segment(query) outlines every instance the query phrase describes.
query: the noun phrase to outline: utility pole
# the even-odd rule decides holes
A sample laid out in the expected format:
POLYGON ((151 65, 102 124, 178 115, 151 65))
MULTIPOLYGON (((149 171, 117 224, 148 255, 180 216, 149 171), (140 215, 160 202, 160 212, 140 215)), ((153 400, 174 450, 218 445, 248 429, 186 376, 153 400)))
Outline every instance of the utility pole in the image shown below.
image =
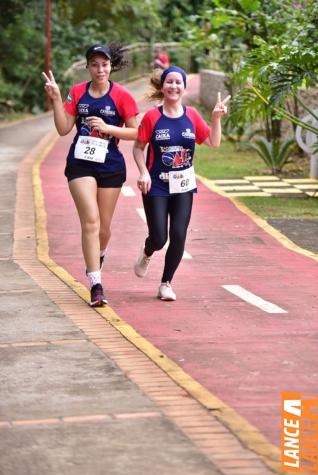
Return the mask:
MULTIPOLYGON (((51 71, 52 67, 52 61, 51 38, 51 15, 52 9, 51 4, 51 0, 46 0, 45 26, 46 45, 45 52, 45 72, 47 75, 50 69, 51 71)), ((50 100, 46 94, 45 108, 46 112, 52 108, 50 100)))

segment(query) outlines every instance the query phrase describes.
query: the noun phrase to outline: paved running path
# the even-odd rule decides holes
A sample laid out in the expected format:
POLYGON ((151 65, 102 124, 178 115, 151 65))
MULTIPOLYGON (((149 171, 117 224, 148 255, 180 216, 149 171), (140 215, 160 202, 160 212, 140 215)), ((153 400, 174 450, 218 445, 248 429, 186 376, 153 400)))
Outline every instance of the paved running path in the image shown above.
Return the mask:
MULTIPOLYGON (((280 441, 280 393, 285 390, 317 393, 318 366, 317 361, 318 301, 317 292, 318 270, 317 261, 287 248, 241 211, 230 200, 215 193, 201 183, 196 197, 186 245, 186 250, 192 258, 183 260, 175 276, 174 285, 178 300, 172 303, 157 301, 156 294, 161 275, 164 252, 159 252, 152 260, 149 275, 144 279, 135 278, 132 266, 146 233, 146 227, 137 210, 143 206, 136 188, 137 171, 131 153, 132 143, 121 142, 121 148, 125 155, 128 171, 127 185, 135 191, 135 196, 121 196, 114 216, 112 237, 103 274, 104 283, 111 308, 125 321, 174 361, 196 380, 254 425, 273 443, 278 446, 280 441), (287 313, 270 313, 242 300, 224 288, 225 285, 238 285, 285 311, 287 313)), ((71 136, 59 139, 42 164, 41 174, 47 217, 50 257, 79 281, 86 285, 81 255, 79 222, 63 174, 66 153, 71 141, 71 136)))

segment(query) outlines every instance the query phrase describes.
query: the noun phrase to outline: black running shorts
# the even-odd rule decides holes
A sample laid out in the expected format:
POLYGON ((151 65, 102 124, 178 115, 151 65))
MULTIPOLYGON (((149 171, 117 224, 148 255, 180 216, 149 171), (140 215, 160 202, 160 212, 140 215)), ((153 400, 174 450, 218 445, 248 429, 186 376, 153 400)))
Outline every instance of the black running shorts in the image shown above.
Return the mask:
POLYGON ((94 170, 76 163, 67 163, 64 173, 68 181, 78 178, 89 176, 94 177, 97 183, 97 187, 102 188, 120 188, 126 180, 126 171, 124 170, 117 172, 113 173, 103 172, 98 172, 94 170))

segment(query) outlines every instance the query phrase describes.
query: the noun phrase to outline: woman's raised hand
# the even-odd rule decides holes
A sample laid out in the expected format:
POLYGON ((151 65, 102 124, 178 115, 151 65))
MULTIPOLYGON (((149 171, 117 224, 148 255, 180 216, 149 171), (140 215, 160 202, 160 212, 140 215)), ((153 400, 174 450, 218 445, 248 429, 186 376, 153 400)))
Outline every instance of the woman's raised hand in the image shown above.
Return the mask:
POLYGON ((51 70, 50 70, 47 76, 46 72, 42 72, 42 75, 45 81, 45 85, 44 87, 48 95, 53 101, 61 97, 59 88, 56 82, 53 74, 51 70))
POLYGON ((225 104, 230 100, 231 96, 229 95, 224 99, 222 101, 221 97, 221 93, 219 92, 218 91, 217 98, 217 102, 212 112, 212 116, 218 118, 219 118, 226 114, 227 112, 227 107, 225 104))

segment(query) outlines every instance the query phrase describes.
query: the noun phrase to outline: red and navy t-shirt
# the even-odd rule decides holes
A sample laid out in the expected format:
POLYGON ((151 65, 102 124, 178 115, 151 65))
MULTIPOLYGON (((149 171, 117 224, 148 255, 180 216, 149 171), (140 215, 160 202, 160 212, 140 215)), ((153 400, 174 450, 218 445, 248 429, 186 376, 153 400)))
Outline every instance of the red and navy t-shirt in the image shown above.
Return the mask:
POLYGON ((195 108, 186 106, 183 107, 183 115, 177 118, 171 118, 164 115, 162 105, 151 109, 145 114, 140 125, 138 133, 138 140, 144 144, 149 143, 147 151, 147 157, 146 164, 152 180, 151 190, 148 194, 154 196, 169 196, 169 190, 168 175, 169 171, 182 170, 191 167, 195 149, 195 143, 201 144, 207 139, 210 133, 210 128, 195 108))
MULTIPOLYGON (((86 120, 88 116, 96 116, 102 118, 106 124, 122 127, 126 120, 138 114, 138 110, 137 105, 134 99, 127 89, 120 85, 111 81, 109 91, 103 96, 99 98, 92 97, 89 93, 89 87, 92 82, 88 81, 82 83, 76 84, 72 87, 64 104, 66 112, 76 117, 76 125, 77 131, 67 157, 68 162, 74 161, 74 150, 79 135, 92 135, 97 136, 96 131, 92 134, 86 120)), ((112 173, 120 172, 125 170, 125 163, 124 158, 118 147, 119 139, 107 136, 102 138, 109 139, 108 151, 104 163, 97 163, 84 160, 80 160, 82 166, 92 168, 96 171, 112 173)))

